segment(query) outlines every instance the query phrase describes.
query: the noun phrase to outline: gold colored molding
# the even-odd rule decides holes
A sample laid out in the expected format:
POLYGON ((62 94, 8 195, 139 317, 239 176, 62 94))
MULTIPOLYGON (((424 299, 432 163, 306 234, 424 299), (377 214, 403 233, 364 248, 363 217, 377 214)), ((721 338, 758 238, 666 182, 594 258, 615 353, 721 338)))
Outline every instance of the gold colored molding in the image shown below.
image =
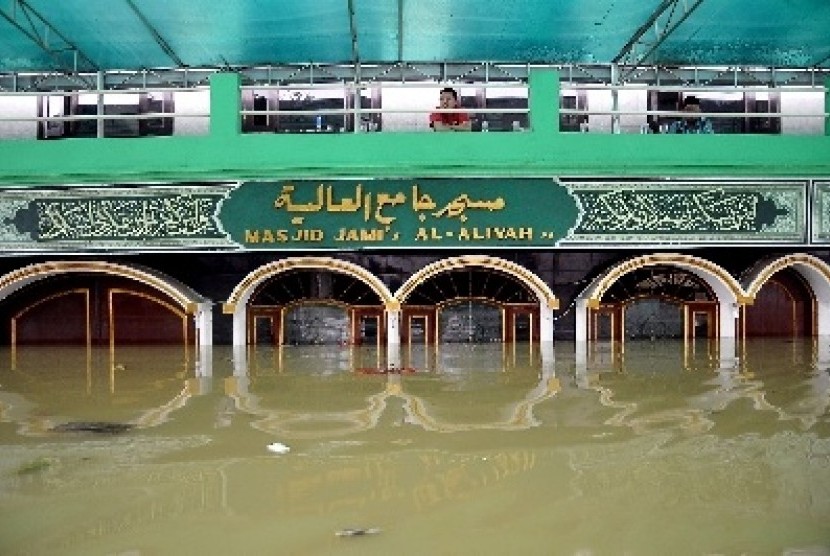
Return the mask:
POLYGON ((162 276, 137 268, 122 264, 118 264, 99 261, 52 261, 31 265, 18 269, 0 277, 0 300, 4 297, 2 293, 7 290, 12 292, 29 283, 47 277, 60 274, 85 273, 92 273, 125 278, 137 281, 163 293, 168 296, 187 312, 192 315, 189 306, 198 304, 201 300, 197 294, 167 280, 162 276))
POLYGON ((10 318, 11 336, 11 345, 13 349, 17 347, 17 328, 18 320, 28 312, 38 306, 54 299, 67 296, 73 294, 83 294, 85 303, 85 333, 86 337, 85 344, 87 347, 91 346, 91 321, 90 298, 90 293, 88 288, 77 288, 73 289, 54 293, 38 300, 22 309, 10 318))
POLYGON ((758 275, 751 281, 747 288, 747 294, 753 298, 755 297, 767 281, 778 272, 786 268, 803 265, 813 269, 823 276, 830 283, 830 267, 823 261, 813 256, 804 253, 788 255, 776 259, 759 271, 758 275))
POLYGON ((539 278, 536 274, 521 266, 506 260, 494 257, 478 255, 467 255, 439 260, 425 267, 409 278, 395 293, 395 297, 400 303, 404 303, 411 293, 419 286, 431 278, 446 271, 474 267, 481 267, 501 271, 517 279, 522 283, 529 286, 538 293, 539 297, 538 301, 547 307, 555 310, 559 308, 559 301, 544 281, 539 278))
POLYGON ((384 283, 365 269, 347 261, 325 257, 293 257, 264 265, 249 273, 233 290, 223 306, 223 312, 227 311, 224 307, 231 306, 235 308, 245 294, 252 291, 258 284, 267 279, 288 271, 298 269, 312 269, 327 270, 351 276, 360 280, 371 288, 379 297, 384 305, 396 301, 384 283))
POLYGON ((187 346, 189 341, 188 326, 188 313, 179 309, 163 300, 157 298, 142 292, 135 291, 121 288, 110 288, 108 291, 108 305, 109 331, 109 344, 112 350, 115 344, 115 324, 116 320, 114 307, 115 295, 119 294, 127 296, 137 297, 158 304, 168 311, 172 313, 181 320, 183 338, 183 345, 187 346))
POLYGON ((607 272, 594 286, 588 297, 589 307, 593 301, 599 302, 606 291, 618 280, 623 276, 635 270, 651 266, 664 265, 682 268, 689 267, 700 270, 719 279, 732 292, 736 299, 740 300, 747 297, 742 287, 725 269, 714 263, 694 256, 682 254, 652 254, 633 258, 625 261, 607 272))

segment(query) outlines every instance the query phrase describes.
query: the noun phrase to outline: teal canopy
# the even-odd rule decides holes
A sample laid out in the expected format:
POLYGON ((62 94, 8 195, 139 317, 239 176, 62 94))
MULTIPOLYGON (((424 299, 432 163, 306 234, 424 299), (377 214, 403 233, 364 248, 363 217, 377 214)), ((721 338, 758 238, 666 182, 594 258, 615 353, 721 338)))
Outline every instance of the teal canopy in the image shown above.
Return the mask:
POLYGON ((0 3, 0 72, 80 71, 190 67, 245 67, 274 64, 307 63, 336 64, 414 62, 503 62, 571 64, 722 65, 828 69, 830 65, 830 0, 303 0, 10 0, 0 3))

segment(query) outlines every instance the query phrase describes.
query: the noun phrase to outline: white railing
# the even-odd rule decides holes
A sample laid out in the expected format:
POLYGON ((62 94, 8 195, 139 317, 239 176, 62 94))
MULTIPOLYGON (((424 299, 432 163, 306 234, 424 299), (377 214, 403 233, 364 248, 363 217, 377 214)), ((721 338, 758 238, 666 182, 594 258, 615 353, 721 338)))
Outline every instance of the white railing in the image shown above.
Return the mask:
MULTIPOLYGON (((241 88, 242 97, 265 94, 277 106, 267 109, 252 109, 248 106, 239 110, 241 120, 265 116, 266 125, 250 125, 246 132, 275 131, 290 118, 303 117, 304 121, 297 124, 304 131, 344 131, 353 132, 405 130, 414 131, 427 129, 428 114, 435 112, 462 112, 472 116, 476 130, 499 131, 491 125, 493 120, 502 122, 500 129, 504 131, 522 130, 529 116, 527 84, 523 82, 496 82, 472 83, 429 82, 318 83, 282 85, 246 85, 241 88), (447 86, 455 88, 465 96, 473 96, 481 107, 440 110, 436 108, 438 91, 447 86), (302 102, 342 101, 342 108, 286 108, 282 106, 292 100, 302 102), (487 101, 511 97, 520 106, 493 108, 486 107, 487 101), (429 94, 415 96, 402 92, 408 89, 428 90, 429 94), (380 98, 383 106, 360 106, 373 98, 380 98), (327 125, 316 124, 317 118, 334 119, 327 125), (282 98, 288 94, 305 94, 307 98, 282 98), (324 91, 333 96, 315 96, 324 91), (395 98, 408 98, 408 104, 395 98)), ((598 83, 569 83, 562 81, 561 96, 583 96, 580 108, 559 108, 559 114, 569 122, 580 121, 579 131, 610 133, 641 133, 649 120, 685 119, 689 114, 679 110, 647 109, 649 95, 654 93, 697 94, 705 104, 707 95, 742 94, 775 97, 780 108, 776 110, 759 111, 700 112, 695 115, 711 119, 776 120, 782 134, 797 133, 824 134, 825 123, 830 115, 825 106, 827 92, 824 86, 683 86, 648 84, 609 85, 598 83), (799 95, 810 95, 809 106, 784 101, 799 95), (785 121, 798 122, 787 129, 782 125, 785 121)), ((4 138, 6 125, 16 123, 41 125, 96 121, 97 136, 104 136, 104 122, 111 121, 175 120, 203 119, 202 131, 206 133, 210 110, 205 102, 202 107, 184 109, 177 100, 170 111, 153 111, 134 113, 107 113, 108 108, 117 104, 104 102, 120 95, 154 95, 171 95, 181 93, 201 93, 207 97, 209 88, 202 86, 177 88, 163 87, 112 90, 15 92, 0 92, 0 139, 4 138), (55 114, 37 115, 38 108, 48 111, 49 97, 63 98, 69 96, 95 96, 96 103, 83 103, 87 110, 96 113, 72 114, 60 109, 55 114), (26 108, 14 107, 14 101, 32 99, 26 108)))

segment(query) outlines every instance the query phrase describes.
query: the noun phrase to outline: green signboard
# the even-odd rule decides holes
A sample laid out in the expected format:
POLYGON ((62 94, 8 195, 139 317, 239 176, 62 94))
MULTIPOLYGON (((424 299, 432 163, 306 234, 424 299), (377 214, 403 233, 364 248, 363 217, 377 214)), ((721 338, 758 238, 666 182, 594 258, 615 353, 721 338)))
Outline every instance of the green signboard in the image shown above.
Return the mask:
POLYGON ((258 182, 242 184, 222 205, 219 218, 231 240, 247 249, 265 249, 307 247, 337 249, 352 249, 366 247, 503 247, 549 246, 564 238, 576 223, 578 215, 576 202, 567 190, 550 179, 425 179, 421 180, 332 180, 285 182, 258 182))
POLYGON ((819 181, 814 184, 813 198, 812 233, 812 242, 825 245, 830 244, 830 181, 819 181))
POLYGON ((806 241, 806 224, 807 182, 778 182, 774 181, 732 182, 725 181, 689 182, 672 181, 652 182, 583 181, 568 183, 569 190, 578 201, 581 215, 579 223, 568 237, 568 243, 646 244, 663 243, 704 244, 733 243, 802 243, 806 241))
POLYGON ((228 247, 229 243, 215 216, 220 203, 235 184, 217 183, 209 185, 190 184, 118 186, 110 185, 73 187, 60 190, 30 189, 0 190, 0 244, 7 250, 83 251, 87 250, 228 247))
POLYGON ((561 180, 553 178, 430 178, 422 179, 325 179, 317 180, 73 186, 60 189, 32 188, 0 189, 0 245, 4 253, 127 250, 344 250, 406 248, 414 249, 441 248, 461 249, 643 246, 737 244, 821 244, 830 241, 830 183, 802 181, 686 181, 561 180), (814 210, 806 212, 811 191, 814 210))

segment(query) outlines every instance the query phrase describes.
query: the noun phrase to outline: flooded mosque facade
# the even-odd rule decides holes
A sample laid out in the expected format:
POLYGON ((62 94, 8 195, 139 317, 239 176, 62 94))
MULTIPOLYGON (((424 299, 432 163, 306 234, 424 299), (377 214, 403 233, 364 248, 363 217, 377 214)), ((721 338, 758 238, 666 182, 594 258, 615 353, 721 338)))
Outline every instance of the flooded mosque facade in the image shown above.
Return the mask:
POLYGON ((721 340, 731 346, 750 336, 818 337, 830 334, 830 129, 828 122, 828 71, 607 65, 398 64, 370 66, 314 64, 180 72, 4 73, 0 153, 0 342, 11 347, 52 344, 109 345, 159 343, 200 347, 214 345, 376 345, 394 361, 402 346, 456 342, 554 344, 665 338, 721 340), (426 124, 440 88, 455 86, 472 121, 471 133, 432 133, 426 124), (688 95, 696 95, 717 133, 704 135, 664 133, 682 115, 676 107, 688 95))

